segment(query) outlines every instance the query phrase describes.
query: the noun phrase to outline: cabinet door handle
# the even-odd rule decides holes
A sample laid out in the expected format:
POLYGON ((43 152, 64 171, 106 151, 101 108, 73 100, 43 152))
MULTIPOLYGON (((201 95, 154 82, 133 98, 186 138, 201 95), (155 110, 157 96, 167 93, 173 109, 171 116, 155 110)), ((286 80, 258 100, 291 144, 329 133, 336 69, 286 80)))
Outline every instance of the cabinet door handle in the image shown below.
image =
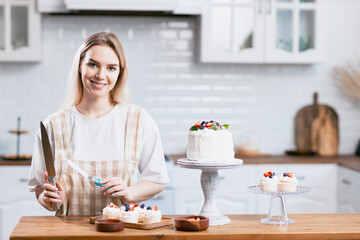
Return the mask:
POLYGON ((268 14, 270 15, 271 14, 271 10, 272 0, 268 0, 268 14))
POLYGON ((262 0, 258 0, 257 2, 258 14, 261 15, 262 13, 262 0))
POLYGON ((20 178, 19 181, 22 182, 28 182, 28 179, 26 178, 20 178))
POLYGON ((345 179, 342 179, 342 183, 346 184, 347 185, 351 185, 352 183, 352 182, 345 179))
POLYGON ((165 195, 161 194, 159 194, 154 198, 152 199, 156 200, 160 200, 165 198, 165 195))
POLYGON ((298 176, 297 179, 300 180, 305 180, 307 178, 304 176, 298 176))

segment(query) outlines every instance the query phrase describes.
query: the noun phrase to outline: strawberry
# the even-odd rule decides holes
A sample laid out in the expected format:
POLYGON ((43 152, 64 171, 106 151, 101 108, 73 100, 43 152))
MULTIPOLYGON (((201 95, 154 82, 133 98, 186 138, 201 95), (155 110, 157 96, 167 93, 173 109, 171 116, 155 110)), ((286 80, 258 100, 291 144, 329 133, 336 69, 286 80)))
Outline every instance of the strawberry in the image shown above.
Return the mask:
POLYGON ((196 127, 200 127, 202 122, 200 121, 198 121, 195 125, 196 127))
POLYGON ((155 206, 153 206, 153 210, 156 211, 158 210, 158 208, 155 204, 155 206))
POLYGON ((293 177, 292 173, 288 173, 288 177, 292 178, 293 177))
POLYGON ((264 174, 265 177, 269 177, 271 175, 268 173, 269 172, 265 173, 264 174))

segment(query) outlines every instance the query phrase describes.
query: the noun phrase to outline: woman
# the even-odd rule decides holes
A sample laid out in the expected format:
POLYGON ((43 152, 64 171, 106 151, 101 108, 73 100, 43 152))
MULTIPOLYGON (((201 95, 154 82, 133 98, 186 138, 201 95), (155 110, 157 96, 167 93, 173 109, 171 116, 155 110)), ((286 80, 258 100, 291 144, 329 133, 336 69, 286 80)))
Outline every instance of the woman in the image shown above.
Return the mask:
POLYGON ((47 176, 40 131, 36 136, 29 181, 28 185, 31 191, 35 191, 39 203, 49 210, 53 212, 52 203, 60 203, 61 207, 57 210, 56 215, 98 215, 108 203, 113 202, 119 205, 129 201, 136 202, 146 200, 163 190, 168 179, 160 137, 156 123, 146 111, 138 106, 127 104, 125 90, 127 75, 127 65, 123 49, 119 40, 114 33, 101 32, 92 35, 85 41, 76 53, 69 79, 69 87, 67 97, 60 111, 51 115, 44 121, 49 137, 55 161, 56 176, 58 180, 56 187, 47 183, 47 176), (100 178, 105 185, 100 188, 73 170, 67 163, 68 158, 92 176, 100 178))

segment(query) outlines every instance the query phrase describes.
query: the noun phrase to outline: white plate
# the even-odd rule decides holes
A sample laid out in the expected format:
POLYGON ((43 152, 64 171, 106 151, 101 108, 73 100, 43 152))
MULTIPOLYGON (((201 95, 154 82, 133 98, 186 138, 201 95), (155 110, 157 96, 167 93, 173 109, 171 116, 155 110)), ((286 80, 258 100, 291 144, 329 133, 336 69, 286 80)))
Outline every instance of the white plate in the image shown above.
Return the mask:
POLYGON ((243 160, 239 159, 234 159, 234 160, 222 163, 220 162, 211 162, 207 163, 201 162, 196 161, 187 159, 185 158, 181 158, 183 159, 179 159, 177 163, 182 167, 186 168, 205 169, 222 169, 239 167, 243 164, 243 160))

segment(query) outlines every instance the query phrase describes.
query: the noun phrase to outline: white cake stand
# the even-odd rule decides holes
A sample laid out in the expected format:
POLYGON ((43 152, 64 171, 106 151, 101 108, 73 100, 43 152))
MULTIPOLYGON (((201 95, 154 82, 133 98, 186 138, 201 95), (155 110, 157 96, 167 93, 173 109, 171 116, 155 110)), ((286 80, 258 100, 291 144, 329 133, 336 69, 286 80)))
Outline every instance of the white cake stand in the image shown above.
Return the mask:
POLYGON ((310 188, 308 187, 302 186, 298 186, 296 191, 294 192, 271 192, 261 191, 260 185, 257 185, 253 186, 249 186, 248 191, 253 193, 267 195, 271 195, 271 199, 270 203, 269 212, 267 218, 260 219, 262 224, 275 225, 283 225, 292 224, 296 221, 293 219, 288 218, 285 196, 297 195, 306 193, 310 192, 310 188))
POLYGON ((240 167, 244 162, 240 159, 234 159, 233 161, 225 163, 203 163, 182 158, 178 160, 178 164, 180 167, 192 169, 201 169, 202 171, 200 180, 204 197, 204 203, 200 215, 204 216, 209 218, 209 225, 223 225, 228 224, 232 221, 228 217, 220 213, 216 205, 214 200, 215 192, 217 188, 219 180, 218 169, 229 169, 236 168, 240 167))

